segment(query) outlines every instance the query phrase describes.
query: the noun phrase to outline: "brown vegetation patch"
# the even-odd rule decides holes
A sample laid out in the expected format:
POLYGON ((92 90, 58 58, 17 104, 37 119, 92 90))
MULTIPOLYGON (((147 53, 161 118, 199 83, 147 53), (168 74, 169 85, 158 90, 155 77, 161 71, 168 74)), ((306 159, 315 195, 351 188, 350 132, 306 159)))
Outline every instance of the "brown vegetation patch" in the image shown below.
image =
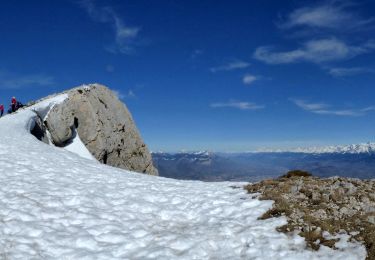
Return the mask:
POLYGON ((300 177, 310 177, 313 175, 309 173, 310 172, 299 170, 290 170, 292 171, 288 171, 285 175, 281 176, 281 178, 285 178, 300 177))
POLYGON ((260 199, 265 200, 274 200, 273 208, 269 210, 260 217, 260 219, 266 219, 272 217, 286 216, 288 220, 287 225, 277 228, 281 232, 289 232, 298 231, 301 236, 305 238, 308 247, 318 250, 321 244, 335 249, 336 239, 328 239, 323 236, 323 232, 326 231, 333 235, 337 234, 344 231, 357 241, 363 242, 367 250, 367 259, 375 259, 375 181, 335 177, 326 179, 321 179, 316 177, 312 177, 309 173, 302 171, 292 171, 277 179, 263 181, 245 186, 249 193, 260 193, 260 199))

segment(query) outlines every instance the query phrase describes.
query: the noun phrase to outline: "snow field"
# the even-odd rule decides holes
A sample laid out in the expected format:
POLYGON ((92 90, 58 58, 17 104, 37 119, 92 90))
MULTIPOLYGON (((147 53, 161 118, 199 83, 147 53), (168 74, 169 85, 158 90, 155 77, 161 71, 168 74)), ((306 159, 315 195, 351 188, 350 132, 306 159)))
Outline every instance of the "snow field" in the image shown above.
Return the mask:
MULTIPOLYGON (((79 156, 63 149, 47 145, 38 141, 29 131, 35 113, 30 110, 25 110, 0 119, 0 132, 5 133, 0 139, 0 258, 11 259, 364 259, 366 255, 365 249, 362 245, 340 241, 340 249, 335 251, 325 247, 317 252, 306 250, 304 239, 296 235, 290 236, 278 232, 274 229, 287 221, 283 218, 275 218, 261 221, 256 219, 272 206, 272 202, 254 199, 241 188, 233 188, 234 183, 207 183, 196 181, 181 181, 145 175, 113 168, 79 156)), ((59 100, 43 103, 44 108, 59 100)))

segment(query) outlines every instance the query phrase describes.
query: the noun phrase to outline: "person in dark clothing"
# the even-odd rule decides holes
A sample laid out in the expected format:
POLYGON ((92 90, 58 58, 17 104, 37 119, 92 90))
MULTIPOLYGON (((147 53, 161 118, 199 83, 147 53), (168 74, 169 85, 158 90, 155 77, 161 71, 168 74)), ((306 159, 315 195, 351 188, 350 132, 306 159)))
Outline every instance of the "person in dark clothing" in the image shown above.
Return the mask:
POLYGON ((17 111, 18 109, 23 107, 24 106, 21 102, 17 101, 16 106, 17 111))
POLYGON ((2 117, 4 112, 4 108, 3 104, 0 104, 0 117, 2 117))
POLYGON ((11 105, 10 103, 8 111, 9 114, 15 112, 20 108, 24 107, 24 106, 21 102, 17 101, 15 97, 12 97, 11 101, 11 105))
POLYGON ((17 110, 17 101, 15 97, 12 97, 11 102, 11 111, 14 112, 17 110))

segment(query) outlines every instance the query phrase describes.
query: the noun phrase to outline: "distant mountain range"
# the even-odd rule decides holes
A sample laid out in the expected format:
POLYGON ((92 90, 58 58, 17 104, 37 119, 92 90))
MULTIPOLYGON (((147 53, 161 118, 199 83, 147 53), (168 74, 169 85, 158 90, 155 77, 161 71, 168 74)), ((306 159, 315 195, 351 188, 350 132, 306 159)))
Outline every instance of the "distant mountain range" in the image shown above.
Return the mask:
POLYGON ((371 153, 375 153, 375 143, 367 142, 369 143, 356 144, 337 146, 329 146, 317 147, 297 148, 284 150, 282 149, 265 149, 257 151, 258 152, 284 152, 305 153, 314 153, 318 154, 323 153, 333 153, 350 154, 371 153))
POLYGON ((296 169, 306 170, 317 176, 323 177, 336 176, 341 176, 359 178, 375 178, 375 143, 364 143, 366 144, 304 148, 299 148, 288 150, 265 150, 253 152, 235 153, 219 153, 202 151, 200 152, 191 152, 169 153, 158 152, 152 154, 154 165, 158 168, 160 176, 180 179, 185 179, 209 181, 253 181, 280 176, 289 170, 296 169))

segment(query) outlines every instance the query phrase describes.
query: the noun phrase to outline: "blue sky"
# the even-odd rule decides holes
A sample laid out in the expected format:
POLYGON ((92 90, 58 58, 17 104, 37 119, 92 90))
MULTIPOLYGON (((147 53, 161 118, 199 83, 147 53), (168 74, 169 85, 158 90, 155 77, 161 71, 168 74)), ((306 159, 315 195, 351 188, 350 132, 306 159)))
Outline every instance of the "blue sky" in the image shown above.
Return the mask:
POLYGON ((24 102, 35 99, 85 83, 99 82, 115 90, 131 111, 141 133, 151 150, 179 151, 184 150, 243 151, 264 147, 273 148, 366 142, 375 140, 375 2, 346 0, 318 1, 253 1, 173 0, 151 1, 90 0, 76 1, 19 0, 3 2, 0 11, 0 101, 7 106, 12 95, 24 102))

